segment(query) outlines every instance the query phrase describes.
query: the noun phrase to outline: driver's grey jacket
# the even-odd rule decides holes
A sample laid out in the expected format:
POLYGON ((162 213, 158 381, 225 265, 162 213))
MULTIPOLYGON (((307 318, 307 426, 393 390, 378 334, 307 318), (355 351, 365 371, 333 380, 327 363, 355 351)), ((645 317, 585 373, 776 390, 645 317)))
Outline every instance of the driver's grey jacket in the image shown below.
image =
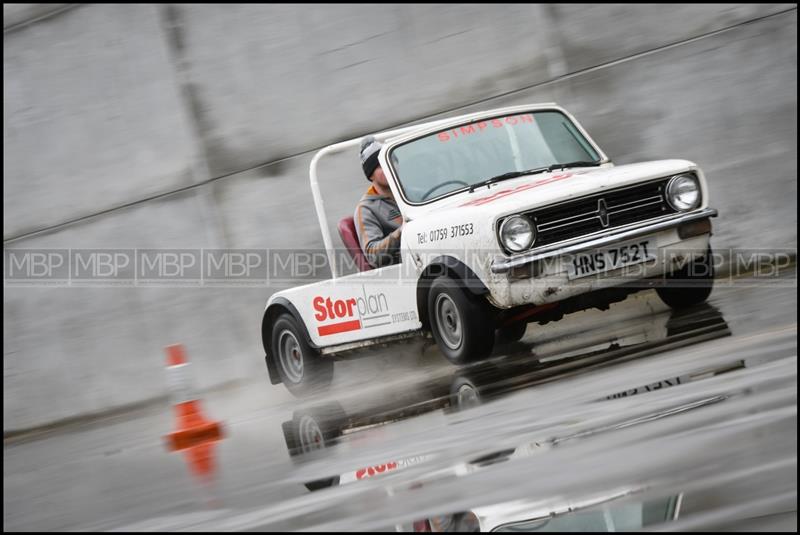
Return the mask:
POLYGON ((354 219, 360 245, 369 264, 376 268, 400 262, 399 246, 401 238, 395 238, 390 234, 402 225, 402 216, 396 203, 392 198, 381 195, 372 184, 359 202, 355 210, 354 219))

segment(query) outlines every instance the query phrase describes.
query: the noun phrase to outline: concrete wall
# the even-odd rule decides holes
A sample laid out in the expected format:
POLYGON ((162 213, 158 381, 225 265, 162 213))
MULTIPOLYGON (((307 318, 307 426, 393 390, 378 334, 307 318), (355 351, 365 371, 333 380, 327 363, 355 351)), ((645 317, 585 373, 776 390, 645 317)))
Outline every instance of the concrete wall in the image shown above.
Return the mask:
MULTIPOLYGON (((313 150, 328 143, 414 121, 504 105, 554 100, 571 110, 617 163, 674 157, 694 160, 707 171, 714 205, 722 212, 715 224, 715 246, 796 248, 797 25, 795 4, 711 5, 567 5, 316 5, 84 5, 59 8, 4 5, 4 248, 158 247, 313 248, 322 246, 306 176, 313 150)), ((136 403, 165 394, 162 346, 178 341, 187 344, 200 388, 248 377, 265 378, 258 330, 263 302, 275 288, 6 288, 4 294, 4 431, 21 429, 136 403)), ((326 204, 331 224, 351 210, 366 184, 352 154, 324 169, 326 204)))

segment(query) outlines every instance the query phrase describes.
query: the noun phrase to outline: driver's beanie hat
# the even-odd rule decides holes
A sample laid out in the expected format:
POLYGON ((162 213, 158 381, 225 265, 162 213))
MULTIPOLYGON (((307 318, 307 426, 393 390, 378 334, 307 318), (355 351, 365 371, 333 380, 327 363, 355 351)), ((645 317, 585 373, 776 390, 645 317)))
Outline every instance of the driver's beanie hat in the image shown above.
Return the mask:
POLYGON ((360 158, 363 170, 367 179, 369 179, 379 164, 378 159, 378 154, 382 146, 382 144, 371 135, 363 138, 361 142, 360 154, 360 158))

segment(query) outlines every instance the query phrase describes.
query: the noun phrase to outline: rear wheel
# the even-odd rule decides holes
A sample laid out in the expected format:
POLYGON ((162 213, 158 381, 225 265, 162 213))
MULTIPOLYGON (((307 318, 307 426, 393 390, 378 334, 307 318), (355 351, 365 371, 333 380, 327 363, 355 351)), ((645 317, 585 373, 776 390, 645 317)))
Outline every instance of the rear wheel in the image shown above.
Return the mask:
POLYGON ((656 289, 659 296, 665 304, 674 309, 683 309, 704 302, 709 296, 713 288, 714 274, 712 254, 710 246, 706 253, 703 257, 693 259, 682 268, 670 274, 665 281, 665 285, 656 289))
POLYGON ((494 323, 486 301, 465 291, 456 280, 446 276, 440 276, 431 285, 428 297, 429 320, 433 336, 445 357, 451 362, 458 365, 486 358, 490 355, 494 344, 494 323))
POLYGON ((299 397, 326 390, 331 383, 333 374, 333 361, 322 358, 319 353, 307 343, 295 318, 289 314, 282 314, 273 325, 272 334, 272 352, 281 380, 289 391, 294 395, 299 397))

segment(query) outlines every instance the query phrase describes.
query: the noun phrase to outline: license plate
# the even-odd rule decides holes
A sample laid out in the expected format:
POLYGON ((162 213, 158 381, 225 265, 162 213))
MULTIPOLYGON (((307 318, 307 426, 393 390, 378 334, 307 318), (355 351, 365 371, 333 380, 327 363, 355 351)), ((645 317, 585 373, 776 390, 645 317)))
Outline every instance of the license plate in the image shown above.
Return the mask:
POLYGON ((641 240, 612 248, 600 249, 589 252, 571 255, 567 261, 568 279, 570 280, 606 272, 647 261, 656 259, 655 244, 650 240, 641 240))

